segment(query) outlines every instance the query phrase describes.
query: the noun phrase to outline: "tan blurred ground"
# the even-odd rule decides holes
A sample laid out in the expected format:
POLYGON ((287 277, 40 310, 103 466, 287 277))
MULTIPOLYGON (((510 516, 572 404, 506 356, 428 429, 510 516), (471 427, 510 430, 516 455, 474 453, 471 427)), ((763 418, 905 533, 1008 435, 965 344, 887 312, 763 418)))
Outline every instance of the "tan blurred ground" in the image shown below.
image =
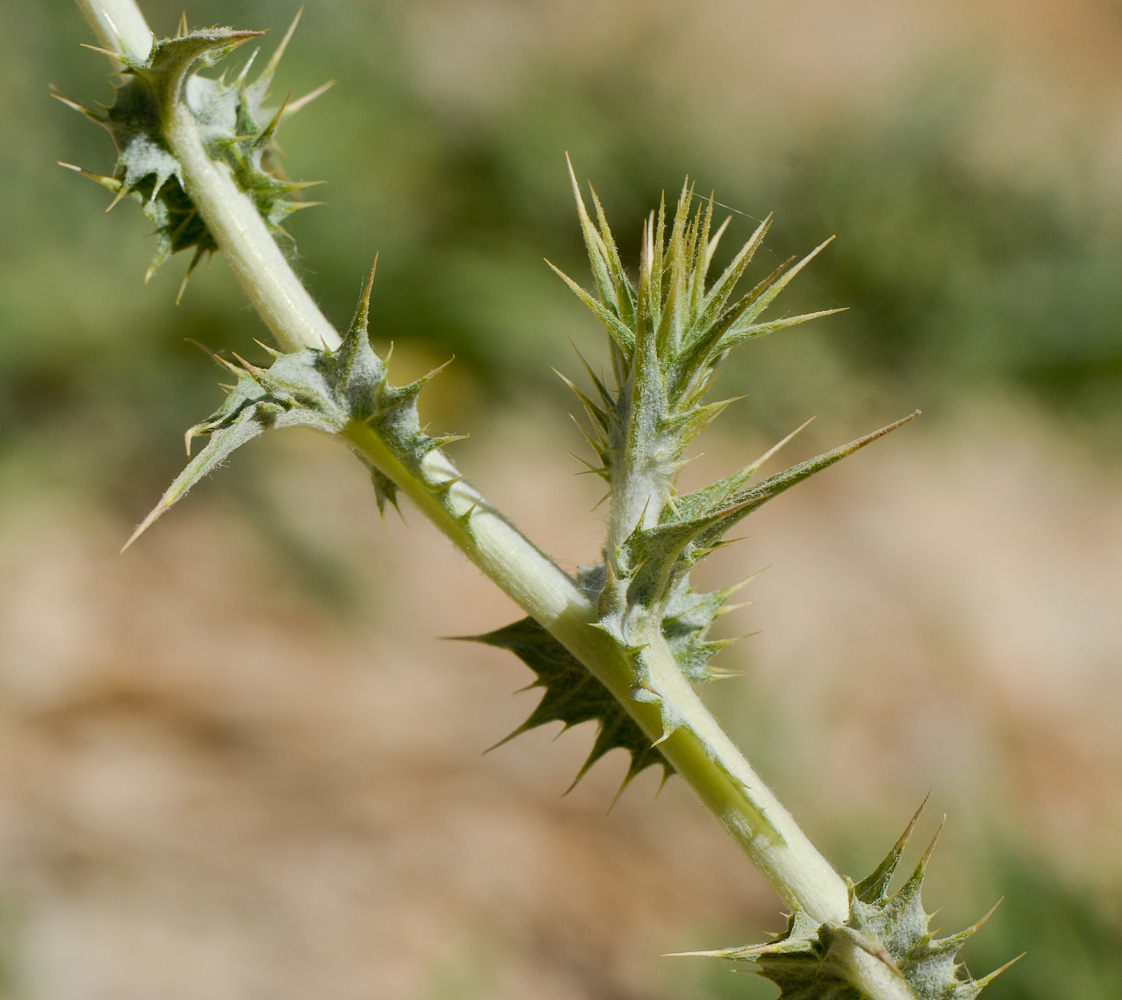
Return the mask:
MULTIPOLYGON (((0 537, 0 871, 14 996, 36 1000, 517 998, 580 1000, 671 997, 682 972, 659 953, 750 939, 780 925, 773 896, 676 782, 660 793, 649 773, 605 816, 623 764, 610 758, 564 799, 591 734, 534 734, 480 757, 528 714, 534 694, 509 695, 529 679, 520 664, 491 650, 431 638, 484 631, 512 619, 515 611, 412 512, 379 526, 362 472, 329 442, 297 433, 259 445, 283 532, 254 531, 217 477, 123 558, 116 551, 130 526, 60 491, 6 497, 0 537), (337 615, 311 596, 269 542, 282 535, 323 554, 364 597, 358 607, 337 615)), ((1122 882, 1121 852, 1122 478, 1021 403, 990 400, 956 426, 912 427, 753 516, 745 541, 722 556, 721 583, 769 565, 730 628, 761 633, 724 656, 747 675, 713 690, 712 700, 814 835, 851 838, 860 826, 895 831, 930 787, 935 812, 950 811, 946 867, 934 875, 956 885, 954 838, 992 826, 1067 879, 1122 882)), ((678 31, 663 84, 684 107, 719 88, 729 106, 775 86, 804 110, 798 129, 830 117, 842 102, 877 108, 927 59, 981 45, 1004 74, 973 154, 1005 172, 1055 169, 1047 149, 1094 119, 1104 185, 1122 162, 1122 19, 1107 2, 992 2, 708 3, 652 7, 652 23, 678 31)), ((638 31, 636 5, 606 3, 590 13, 506 3, 422 4, 411 9, 419 61, 428 53, 430 83, 474 101, 517 83, 517 62, 557 50, 594 61, 638 31)), ((479 433, 466 471, 537 540, 570 567, 595 555, 598 523, 588 482, 571 477, 574 434, 530 432, 533 412, 479 433)), ((766 444, 747 435, 708 447, 704 466, 723 469, 766 444)), ((979 915, 950 908, 955 928, 979 915)), ((861 846, 868 864, 888 841, 861 846)))
MULTIPOLYGON (((224 507, 219 483, 209 487, 123 559, 115 554, 124 529, 59 498, 10 520, 3 542, 5 880, 18 900, 20 949, 30 968, 27 995, 47 997, 419 997, 443 967, 484 983, 482 995, 501 997, 666 996, 660 952, 693 945, 704 926, 741 926, 748 937, 776 924, 773 899, 683 790, 672 782, 655 802, 650 774, 604 816, 623 763, 609 758, 568 798, 559 798, 590 739, 580 730, 552 745, 539 734, 479 757, 527 712, 533 695, 509 696, 528 676, 512 657, 430 638, 500 626, 513 611, 424 524, 378 526, 362 476, 341 450, 299 433, 273 443, 270 478, 293 523, 370 587, 371 605, 345 624, 307 606, 279 560, 224 507)), ((763 510, 723 569, 732 575, 774 564, 750 589, 758 607, 738 613, 736 627, 764 629, 725 658, 749 673, 716 689, 713 699, 733 718, 770 716, 765 732, 793 756, 777 769, 812 830, 900 821, 929 786, 961 834, 983 803, 1006 811, 1009 833, 1078 876, 1091 858, 1118 864, 1114 835, 1122 818, 1117 609, 1122 558, 1122 482, 1097 475, 1020 414, 1005 412, 944 438, 902 435, 763 510)), ((478 462, 478 478, 554 551, 577 561, 593 550, 595 523, 582 482, 567 478, 566 442, 510 433, 478 462)), ((744 725, 745 744, 772 759, 759 733, 744 725)))

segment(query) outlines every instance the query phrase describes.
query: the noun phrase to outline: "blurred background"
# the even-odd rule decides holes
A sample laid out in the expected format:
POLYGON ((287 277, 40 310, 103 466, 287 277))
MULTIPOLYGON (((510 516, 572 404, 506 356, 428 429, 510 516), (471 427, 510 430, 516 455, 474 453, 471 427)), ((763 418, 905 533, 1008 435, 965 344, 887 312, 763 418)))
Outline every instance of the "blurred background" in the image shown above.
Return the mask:
MULTIPOLYGON (((597 326, 542 260, 587 280, 563 155, 595 186, 631 260, 643 216, 687 176, 730 213, 729 252, 771 211, 777 217, 756 274, 836 233, 839 238, 782 297, 780 312, 847 306, 849 311, 748 346, 729 365, 719 391, 741 395, 685 474, 692 482, 743 462, 811 415, 818 420, 787 450, 794 461, 920 407, 922 419, 752 516, 742 540, 705 571, 715 585, 770 567, 746 592, 755 605, 726 619, 728 634, 759 632, 722 655, 742 676, 710 689, 707 699, 823 850, 854 878, 871 871, 930 789, 920 841, 948 814, 925 897, 951 932, 1005 901, 964 955, 977 975, 1028 951, 985 995, 1020 1000, 1122 997, 1122 183, 1122 5, 1115 0, 792 0, 529 3, 524 0, 416 0, 410 3, 310 2, 276 84, 276 98, 337 84, 280 132, 290 176, 325 180, 324 205, 290 220, 307 282, 333 321, 347 322, 372 255, 380 253, 372 323, 401 380, 456 356, 422 401, 435 430, 472 433, 453 455, 491 497, 568 568, 596 558, 599 492, 567 454, 582 449, 565 389, 551 372, 603 357, 597 326)), ((410 509, 379 522, 362 469, 331 441, 298 431, 257 441, 121 558, 116 550, 183 463, 181 432, 218 406, 220 372, 187 338, 259 359, 262 331, 220 258, 199 269, 176 308, 185 257, 141 283, 154 243, 134 202, 105 215, 109 194, 54 163, 112 171, 109 137, 47 96, 48 82, 86 102, 111 100, 104 61, 72 3, 9 4, 0 44, 4 129, 0 158, 0 736, 0 995, 31 1000, 308 998, 627 1000, 767 998, 775 990, 722 964, 659 955, 757 941, 782 927, 779 902, 680 783, 645 774, 607 811, 626 765, 613 754, 564 798, 592 734, 537 732, 480 756, 530 713, 529 671, 497 651, 433 638, 482 632, 512 621, 516 611, 410 509)), ((295 13, 296 0, 197 0, 186 10, 193 23, 269 29, 273 45, 295 13)), ((157 33, 173 33, 181 5, 143 4, 157 33)))

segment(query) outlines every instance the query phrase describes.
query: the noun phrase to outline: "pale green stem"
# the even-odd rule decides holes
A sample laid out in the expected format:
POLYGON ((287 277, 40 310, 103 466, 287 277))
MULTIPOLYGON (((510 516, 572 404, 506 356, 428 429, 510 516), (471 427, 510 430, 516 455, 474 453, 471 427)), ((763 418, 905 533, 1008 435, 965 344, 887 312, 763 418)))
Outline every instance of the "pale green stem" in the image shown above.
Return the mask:
MULTIPOLYGON (((658 704, 633 698, 634 669, 623 650, 604 631, 591 627, 598 613, 575 582, 487 503, 439 450, 425 457, 428 484, 413 476, 369 425, 353 422, 341 434, 350 444, 399 486, 435 525, 508 595, 571 651, 621 702, 653 740, 663 736, 663 711, 658 704), (445 500, 434 491, 430 482, 449 483, 445 500)), ((815 920, 842 924, 849 916, 846 883, 822 857, 717 724, 681 674, 661 637, 655 637, 644 652, 651 690, 668 709, 677 726, 660 744, 661 751, 789 905, 798 905, 815 920)), ((337 346, 339 339, 290 268, 252 206, 225 169, 211 161, 182 102, 173 101, 176 111, 167 115, 168 141, 181 163, 185 186, 232 266, 248 296, 286 351, 337 346)), ((139 63, 147 58, 151 35, 133 0, 77 0, 106 46, 139 63)), ((900 1000, 900 984, 885 985, 880 967, 863 973, 866 963, 858 956, 853 960, 853 984, 874 1000, 900 1000)))
POLYGON ((78 0, 78 5, 97 35, 103 47, 122 56, 135 63, 145 63, 150 54, 154 38, 143 14, 133 0, 78 0))
MULTIPOLYGON (((604 631, 592 627, 598 612, 573 581, 487 502, 439 450, 426 456, 426 470, 433 483, 451 483, 447 501, 427 484, 412 476, 373 429, 360 421, 347 425, 342 435, 361 454, 394 480, 432 522, 507 594, 575 655, 621 702, 654 741, 664 736, 660 706, 633 698, 634 668, 622 649, 604 631)), ((660 635, 652 639, 643 654, 649 670, 648 687, 669 706, 678 726, 658 747, 789 905, 799 905, 815 920, 843 923, 849 914, 846 883, 815 848, 714 719, 682 675, 660 635)))
POLYGON ((705 805, 736 840, 788 905, 799 906, 818 922, 843 923, 849 916, 847 885, 811 842, 712 716, 682 674, 667 644, 659 637, 644 649, 644 661, 649 671, 644 684, 659 695, 677 725, 658 747, 680 774, 693 776, 687 779, 705 805))
POLYGON ((285 352, 295 352, 304 348, 335 349, 342 341, 293 271, 261 217, 252 199, 241 191, 227 165, 210 158, 186 101, 174 99, 161 102, 165 139, 180 165, 183 185, 252 304, 285 352))

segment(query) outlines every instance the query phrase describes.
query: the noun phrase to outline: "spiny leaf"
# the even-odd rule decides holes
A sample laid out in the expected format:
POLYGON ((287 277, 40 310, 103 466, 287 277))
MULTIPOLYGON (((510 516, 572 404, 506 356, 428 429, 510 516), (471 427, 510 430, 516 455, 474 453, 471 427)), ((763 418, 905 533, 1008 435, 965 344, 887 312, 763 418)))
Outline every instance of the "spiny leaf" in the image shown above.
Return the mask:
POLYGON ((596 214, 598 226, 616 298, 615 307, 617 315, 625 326, 634 325, 636 305, 630 281, 622 264, 614 238, 607 221, 605 213, 596 193, 590 186, 590 191, 596 214))
POLYGON ((493 632, 466 638, 514 652, 538 677, 532 686, 544 688, 542 699, 526 721, 497 745, 504 743, 522 733, 551 722, 561 722, 566 729, 592 720, 599 723, 599 731, 589 755, 577 776, 576 781, 598 760, 612 749, 621 748, 629 753, 631 759, 624 785, 649 766, 662 765, 665 776, 673 772, 672 767, 610 691, 558 642, 534 620, 526 618, 493 632))
POLYGON ((663 514, 669 520, 689 520, 719 507, 723 504, 747 483, 764 464, 812 422, 812 417, 762 454, 755 460, 736 472, 708 486, 674 498, 673 508, 663 514))
POLYGON ((377 468, 371 467, 371 474, 372 484, 374 488, 376 502, 380 516, 384 518, 386 505, 390 504, 401 513, 397 503, 398 489, 395 483, 377 468))
POLYGON ((741 328, 734 333, 729 334, 722 340, 722 348, 727 349, 736 346, 745 340, 765 335, 780 330, 786 329, 816 319, 847 311, 844 306, 830 309, 788 317, 764 323, 750 324, 741 328))
POLYGON ((786 286, 827 246, 833 241, 834 237, 830 237, 793 265, 784 269, 782 273, 757 292, 756 290, 726 313, 718 323, 727 330, 726 340, 730 346, 737 342, 736 337, 738 332, 749 324, 764 311, 786 286))
POLYGON ((185 496, 193 486, 212 472, 236 449, 273 427, 308 426, 329 432, 338 431, 346 415, 335 404, 323 371, 319 352, 304 351, 297 354, 281 355, 267 371, 251 366, 236 369, 239 378, 220 409, 208 419, 188 431, 187 442, 198 435, 209 435, 209 442, 176 478, 158 503, 136 529, 125 545, 125 550, 164 513, 185 496))
POLYGON ((630 354, 634 347, 635 333, 627 327, 617 314, 607 306, 595 300, 576 282, 549 261, 547 259, 547 264, 570 288, 601 322, 620 350, 630 354))
POLYGON ((974 1000, 1012 961, 979 980, 971 978, 957 960, 958 949, 987 921, 993 910, 969 929, 940 940, 929 934, 930 919, 921 902, 922 883, 934 840, 901 891, 889 895, 888 887, 904 849, 922 811, 922 804, 899 840, 875 871, 856 884, 850 883, 850 915, 845 924, 816 924, 797 908, 784 934, 773 943, 689 954, 750 963, 753 971, 775 983, 780 989, 779 1000, 861 1000, 864 995, 849 981, 852 964, 846 955, 856 947, 879 960, 886 974, 898 978, 915 1000, 974 1000))
POLYGON ((723 675, 711 666, 713 655, 738 640, 730 639, 711 641, 706 638, 710 627, 721 614, 728 599, 739 587, 735 586, 708 593, 700 593, 681 586, 668 603, 661 620, 661 630, 682 673, 693 683, 712 680, 723 675))
MULTIPOLYGON (((416 405, 417 395, 436 372, 403 386, 393 386, 387 381, 385 364, 372 349, 368 336, 369 301, 374 272, 372 268, 348 333, 336 351, 309 349, 287 355, 272 351, 273 363, 265 369, 238 357, 239 366, 212 355, 238 379, 218 412, 187 432, 188 449, 194 436, 209 435, 209 442, 176 479, 127 542, 126 548, 205 476, 216 469, 234 450, 271 428, 306 426, 337 435, 351 422, 365 423, 376 428, 394 455, 440 495, 447 485, 430 480, 422 460, 431 451, 456 437, 431 438, 421 427, 416 405)), ((388 502, 396 505, 397 487, 384 473, 370 469, 380 512, 388 502)))
MULTIPOLYGON (((696 321, 695 336, 706 329, 724 309, 729 299, 767 234, 772 224, 773 217, 770 213, 758 226, 749 239, 722 273, 720 277, 706 293, 696 321)), ((720 228, 707 249, 706 262, 707 268, 716 249, 719 240, 729 223, 731 216, 720 228)))
POLYGON ((57 93, 58 98, 109 130, 119 153, 114 174, 116 201, 128 195, 136 199, 157 229, 156 251, 145 280, 171 255, 182 250, 195 250, 188 276, 201 257, 219 248, 184 189, 179 165, 163 136, 162 126, 168 102, 182 102, 191 113, 210 155, 230 168, 240 188, 252 198, 263 220, 277 236, 286 236, 281 224, 291 213, 315 203, 298 200, 303 186, 286 179, 274 159, 272 141, 278 124, 295 110, 295 105, 269 110, 263 104, 279 55, 295 27, 295 20, 277 54, 254 84, 247 84, 244 71, 231 83, 199 76, 195 71, 198 65, 211 65, 261 32, 216 28, 187 32, 156 42, 145 64, 125 60, 125 80, 118 90, 113 106, 99 113, 57 93))
MULTIPOLYGON (((909 418, 749 486, 750 480, 774 450, 715 483, 682 496, 675 496, 675 476, 684 463, 685 448, 729 403, 704 400, 718 363, 740 342, 832 313, 828 310, 767 320, 760 315, 830 241, 800 259, 791 258, 737 299, 734 292, 770 227, 770 217, 762 222, 709 288, 707 275, 728 220, 713 233, 713 197, 694 210, 695 189, 687 178, 670 219, 664 202, 644 221, 636 280, 626 274, 602 206, 594 192, 595 221, 587 210, 570 162, 570 176, 595 288, 590 293, 565 274, 558 273, 607 330, 615 379, 611 386, 589 369, 592 392, 573 387, 585 412, 584 434, 597 459, 585 465, 610 484, 610 528, 602 559, 610 573, 597 597, 601 625, 622 642, 636 642, 656 624, 669 639, 681 624, 670 605, 691 591, 687 580, 692 565, 717 547, 732 526, 763 503, 905 422, 909 418)), ((693 680, 713 676, 708 659, 726 643, 707 640, 703 631, 683 633, 673 649, 680 669, 693 680)))
MULTIPOLYGON (((297 11, 272 55, 261 72, 252 83, 245 84, 252 100, 259 106, 266 100, 280 62, 284 55, 294 35, 303 13, 303 7, 299 7, 297 11)), ((245 83, 246 76, 243 74, 239 76, 239 82, 245 83)))
POLYGON ((604 235, 597 228, 589 216, 571 163, 567 158, 570 176, 578 211, 578 215, 586 248, 592 268, 593 276, 602 303, 618 316, 620 307, 617 281, 621 278, 626 282, 626 278, 622 272, 622 267, 615 269, 610 265, 618 261, 618 254, 613 255, 604 239, 604 235))
POLYGON ((697 561, 714 548, 728 531, 751 512, 788 489, 913 419, 916 412, 877 431, 776 474, 751 487, 735 490, 735 485, 749 475, 756 463, 711 487, 677 499, 663 511, 663 522, 653 527, 637 526, 626 539, 619 562, 631 573, 627 591, 630 603, 655 608, 664 607, 668 597, 697 561))
POLYGON ((780 494, 916 418, 920 414, 918 410, 862 437, 791 467, 766 479, 755 485, 738 491, 711 514, 694 518, 693 525, 696 530, 692 540, 704 546, 711 545, 748 514, 780 494))
POLYGON ((889 885, 908 842, 930 797, 928 793, 893 848, 881 863, 871 874, 854 885, 854 894, 860 902, 871 903, 886 897, 889 885))

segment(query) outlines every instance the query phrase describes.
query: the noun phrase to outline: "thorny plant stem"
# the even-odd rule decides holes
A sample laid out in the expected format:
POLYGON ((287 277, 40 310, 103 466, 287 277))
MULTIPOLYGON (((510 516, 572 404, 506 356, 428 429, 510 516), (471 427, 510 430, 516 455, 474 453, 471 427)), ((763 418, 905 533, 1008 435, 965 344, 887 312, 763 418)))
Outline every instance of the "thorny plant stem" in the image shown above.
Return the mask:
MULTIPOLYGON (((184 188, 201 215, 251 303, 285 352, 295 352, 305 348, 334 349, 340 344, 339 336, 290 267, 262 219, 252 199, 240 190, 229 168, 210 158, 186 102, 171 94, 161 102, 163 135, 180 165, 184 188)), ((142 65, 148 58, 154 38, 143 15, 133 0, 77 0, 104 47, 142 65)))
MULTIPOLYGON (((633 699, 634 667, 607 633, 591 627, 597 611, 570 578, 484 500, 440 451, 430 452, 425 461, 437 481, 452 481, 450 510, 434 497, 431 487, 410 476, 369 425, 353 423, 342 433, 352 446, 394 480, 446 536, 488 576, 583 663, 613 693, 654 740, 662 737, 663 727, 659 706, 633 699), (470 532, 464 522, 470 516, 470 532)), ((844 922, 849 912, 846 884, 811 843, 710 714, 680 672, 662 636, 653 636, 644 653, 650 673, 649 684, 683 722, 658 748, 743 849, 788 905, 799 905, 817 921, 844 922)))
MULTIPOLYGON (((623 650, 605 633, 591 626, 597 616, 595 607, 564 572, 484 500, 440 450, 425 457, 431 479, 452 483, 448 507, 438 500, 431 487, 412 475, 368 425, 352 422, 341 435, 413 500, 425 515, 492 580, 579 659, 621 702, 654 741, 664 735, 659 706, 633 699, 634 670, 623 650)), ((789 906, 799 905, 815 921, 843 923, 849 914, 846 883, 813 846, 712 717, 680 673, 662 636, 654 636, 644 652, 651 685, 680 722, 659 748, 789 906)), ((185 186, 251 302, 286 351, 337 347, 340 339, 285 260, 248 197, 239 190, 228 169, 210 159, 184 102, 172 94, 163 120, 169 145, 179 160, 185 186)), ((76 0, 105 47, 134 63, 144 63, 151 49, 152 35, 134 0, 76 0)), ((889 996, 870 981, 866 992, 872 997, 889 996)))
POLYGON ((294 352, 305 348, 336 349, 342 341, 291 268, 251 200, 239 189, 229 168, 211 159, 195 127, 193 117, 184 100, 165 101, 164 134, 181 167, 184 187, 235 274, 248 299, 286 352, 294 352))

